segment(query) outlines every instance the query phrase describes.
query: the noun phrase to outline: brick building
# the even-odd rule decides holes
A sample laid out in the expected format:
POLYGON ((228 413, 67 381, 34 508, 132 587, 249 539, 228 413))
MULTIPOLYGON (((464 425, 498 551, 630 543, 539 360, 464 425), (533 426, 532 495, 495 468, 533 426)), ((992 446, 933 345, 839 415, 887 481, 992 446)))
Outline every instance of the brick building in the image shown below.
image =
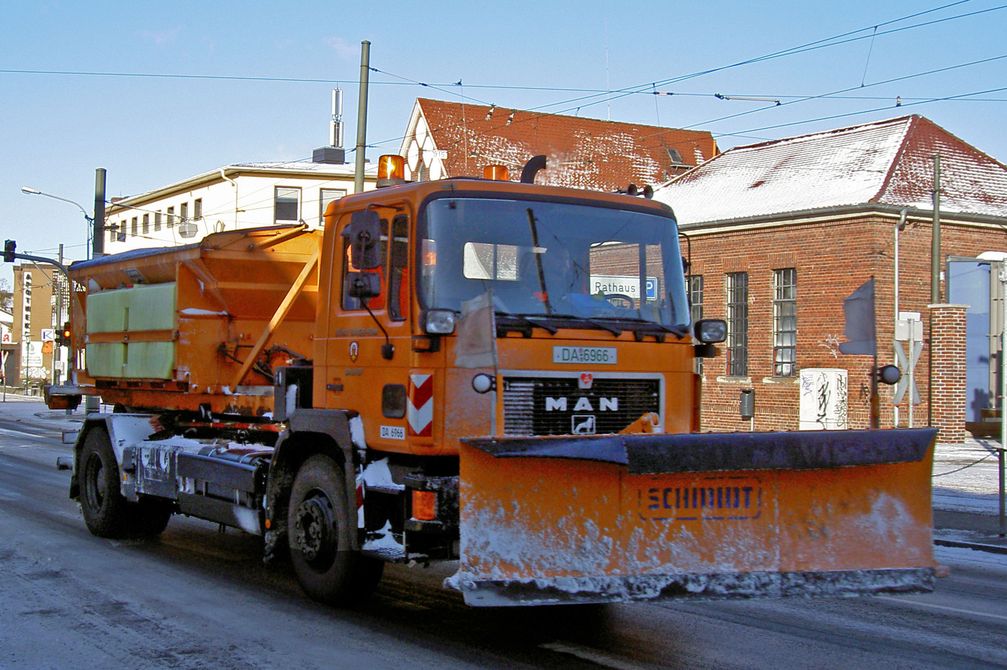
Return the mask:
MULTIPOLYGON (((801 369, 846 370, 846 416, 851 429, 869 425, 871 356, 842 355, 838 346, 844 339, 843 301, 868 279, 875 277, 875 315, 879 364, 893 363, 895 253, 898 247, 899 312, 918 312, 923 325, 923 351, 914 371, 922 403, 913 407, 916 426, 928 423, 930 392, 935 392, 933 424, 942 426, 942 440, 959 441, 964 438, 963 375, 965 306, 935 306, 931 300, 931 244, 936 155, 940 156, 941 301, 947 303, 945 271, 950 257, 974 259, 987 250, 1007 250, 1007 167, 925 118, 910 116, 731 149, 658 189, 654 197, 672 206, 691 244, 691 290, 696 312, 729 320, 729 336, 724 356, 703 362, 704 427, 716 430, 798 429, 801 400, 801 369), (739 397, 742 389, 755 389, 756 407, 753 425, 739 417, 739 397), (931 351, 941 352, 930 376, 931 351), (905 227, 896 232, 904 209, 905 227)), ((893 388, 881 386, 881 426, 894 426, 893 388)), ((907 425, 909 393, 898 406, 899 425, 907 425)))

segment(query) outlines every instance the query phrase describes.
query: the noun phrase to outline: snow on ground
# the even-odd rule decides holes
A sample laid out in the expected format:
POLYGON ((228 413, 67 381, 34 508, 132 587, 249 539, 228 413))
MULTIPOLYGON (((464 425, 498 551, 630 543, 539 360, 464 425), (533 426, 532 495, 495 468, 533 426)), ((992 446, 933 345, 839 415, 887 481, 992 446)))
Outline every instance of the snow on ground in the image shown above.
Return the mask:
POLYGON ((1000 442, 993 440, 970 440, 961 445, 937 444, 933 472, 933 501, 936 509, 979 513, 993 515, 997 514, 999 509, 999 469, 997 452, 1000 442))

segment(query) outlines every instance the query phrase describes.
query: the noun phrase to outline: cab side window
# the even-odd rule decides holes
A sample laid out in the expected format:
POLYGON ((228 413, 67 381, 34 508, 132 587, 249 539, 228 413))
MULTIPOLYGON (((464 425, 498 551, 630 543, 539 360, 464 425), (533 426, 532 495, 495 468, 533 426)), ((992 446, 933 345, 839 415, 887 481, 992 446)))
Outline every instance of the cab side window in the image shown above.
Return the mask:
POLYGON ((393 320, 405 320, 408 315, 409 302, 408 243, 408 218, 403 215, 397 215, 392 222, 392 232, 390 248, 389 287, 389 297, 388 301, 390 315, 393 320))

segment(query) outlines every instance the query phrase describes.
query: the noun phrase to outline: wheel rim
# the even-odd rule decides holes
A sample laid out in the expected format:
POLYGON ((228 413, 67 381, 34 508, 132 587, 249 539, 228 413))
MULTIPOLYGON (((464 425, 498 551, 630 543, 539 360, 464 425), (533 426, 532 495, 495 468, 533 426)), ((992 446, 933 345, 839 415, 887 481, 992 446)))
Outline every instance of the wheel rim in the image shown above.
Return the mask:
POLYGON ((95 511, 99 511, 107 494, 107 483, 105 478, 103 465, 98 454, 91 454, 86 464, 84 481, 85 489, 85 498, 90 509, 95 511))
POLYGON ((333 507, 327 496, 319 491, 315 491, 298 506, 295 512, 295 543, 305 561, 315 569, 325 569, 331 564, 335 554, 337 539, 337 529, 333 507))

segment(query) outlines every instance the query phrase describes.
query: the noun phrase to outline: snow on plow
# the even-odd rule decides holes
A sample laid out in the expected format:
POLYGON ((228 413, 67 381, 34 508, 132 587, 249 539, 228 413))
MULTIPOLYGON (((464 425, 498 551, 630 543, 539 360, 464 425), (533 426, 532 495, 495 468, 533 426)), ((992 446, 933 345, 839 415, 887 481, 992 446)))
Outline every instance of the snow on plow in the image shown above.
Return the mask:
POLYGON ((931 469, 936 431, 932 429, 725 434, 634 435, 558 438, 478 438, 463 440, 461 451, 460 567, 450 582, 472 606, 535 605, 569 602, 612 602, 682 598, 740 598, 932 591, 935 562, 932 553, 931 469))

